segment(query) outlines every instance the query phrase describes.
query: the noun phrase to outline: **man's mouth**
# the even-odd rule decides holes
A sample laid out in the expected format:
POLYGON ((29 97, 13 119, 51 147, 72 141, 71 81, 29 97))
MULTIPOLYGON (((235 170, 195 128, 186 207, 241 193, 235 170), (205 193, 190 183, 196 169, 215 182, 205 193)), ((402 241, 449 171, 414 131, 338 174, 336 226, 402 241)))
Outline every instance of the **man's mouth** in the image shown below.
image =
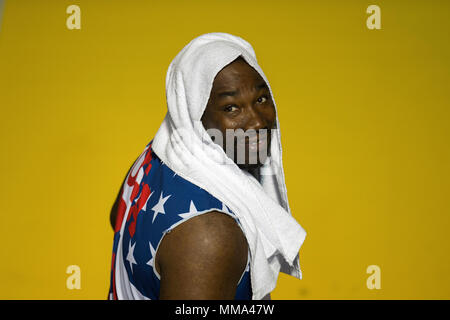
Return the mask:
POLYGON ((249 151, 253 152, 257 152, 260 149, 266 147, 267 143, 267 137, 266 139, 262 139, 249 142, 248 145, 249 151))
POLYGON ((249 151, 253 152, 257 152, 259 150, 257 149, 266 148, 268 141, 267 142, 268 135, 266 134, 260 134, 253 136, 249 137, 245 137, 238 140, 237 145, 239 147, 243 147, 247 148, 248 146, 249 151))

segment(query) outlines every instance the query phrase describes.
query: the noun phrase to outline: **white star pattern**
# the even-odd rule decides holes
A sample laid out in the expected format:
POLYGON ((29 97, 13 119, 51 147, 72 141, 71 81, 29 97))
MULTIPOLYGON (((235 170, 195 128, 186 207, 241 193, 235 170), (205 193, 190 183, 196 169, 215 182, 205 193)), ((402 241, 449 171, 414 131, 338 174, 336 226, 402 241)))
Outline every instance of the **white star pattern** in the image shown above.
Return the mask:
POLYGON ((192 200, 191 199, 189 212, 184 213, 180 214, 178 214, 181 218, 186 219, 193 216, 194 215, 198 212, 192 200))
POLYGON ((154 192, 152 191, 148 198, 147 199, 143 207, 142 208, 143 211, 147 211, 146 210, 147 203, 150 198, 154 192))
MULTIPOLYGON (((156 257, 158 246, 165 233, 169 232, 175 226, 201 214, 214 210, 220 211, 234 218, 243 229, 250 231, 256 226, 251 219, 246 221, 245 216, 238 218, 237 213, 233 212, 236 208, 230 207, 220 200, 207 193, 198 193, 199 187, 189 182, 172 170, 156 156, 152 155, 152 166, 145 175, 146 169, 142 164, 150 151, 151 142, 132 167, 132 172, 127 175, 127 181, 133 178, 134 182, 132 186, 124 181, 121 199, 125 204, 124 213, 131 214, 138 216, 140 212, 135 212, 136 206, 141 208, 141 219, 129 222, 126 215, 122 220, 121 229, 114 241, 114 256, 113 275, 109 299, 119 298, 128 299, 153 299, 154 295, 152 290, 146 290, 145 295, 142 289, 147 284, 153 290, 158 283, 141 283, 141 278, 135 276, 140 273, 162 280, 157 270, 156 257), (138 230, 146 230, 153 235, 151 239, 145 234, 139 234, 138 230), (159 215, 163 215, 156 224, 154 223, 159 215), (133 274, 135 265, 138 269, 136 275, 133 274), (167 207, 164 205, 171 199, 167 207), (157 247, 153 247, 151 240, 157 247), (131 200, 132 194, 136 196, 131 200), (140 242, 138 247, 136 241, 140 242), (200 206, 198 209, 195 203, 200 206), (133 212, 130 211, 133 206, 133 212)), ((240 285, 237 290, 246 295, 252 291, 244 292, 250 283, 249 277, 251 260, 249 251, 245 269, 239 281, 240 285), (243 281, 245 274, 245 284, 243 281)))
POLYGON ((134 250, 136 243, 132 246, 131 245, 131 240, 130 238, 129 247, 128 253, 126 259, 130 264, 131 271, 133 274, 133 264, 137 264, 137 263, 134 257, 134 250))
POLYGON ((159 201, 158 202, 152 209, 154 212, 152 223, 153 223, 158 213, 165 214, 164 205, 165 203, 171 195, 169 195, 163 198, 163 193, 161 192, 159 201))
POLYGON ((151 253, 151 258, 146 264, 152 267, 153 268, 155 268, 154 263, 155 254, 155 250, 152 246, 150 241, 149 244, 149 245, 151 253))

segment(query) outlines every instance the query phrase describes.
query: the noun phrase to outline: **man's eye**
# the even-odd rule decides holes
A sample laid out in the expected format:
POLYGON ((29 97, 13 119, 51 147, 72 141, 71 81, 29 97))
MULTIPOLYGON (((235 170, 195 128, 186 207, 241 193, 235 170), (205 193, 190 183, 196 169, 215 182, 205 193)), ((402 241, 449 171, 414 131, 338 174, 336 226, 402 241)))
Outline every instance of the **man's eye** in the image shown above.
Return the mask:
POLYGON ((235 105, 229 105, 225 107, 224 110, 224 111, 229 112, 235 111, 237 108, 237 106, 235 105))
POLYGON ((259 103, 263 103, 267 101, 268 100, 266 96, 262 96, 258 98, 257 102, 259 103))

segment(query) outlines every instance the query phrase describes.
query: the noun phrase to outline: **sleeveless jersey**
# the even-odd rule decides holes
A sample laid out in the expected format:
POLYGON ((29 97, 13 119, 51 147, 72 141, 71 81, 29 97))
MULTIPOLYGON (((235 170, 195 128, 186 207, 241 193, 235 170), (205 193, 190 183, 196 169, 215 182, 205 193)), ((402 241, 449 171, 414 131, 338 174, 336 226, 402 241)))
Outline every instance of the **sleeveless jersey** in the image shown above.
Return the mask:
MULTIPOLYGON (((179 176, 162 162, 152 150, 150 142, 130 170, 121 189, 114 236, 111 273, 109 294, 108 299, 113 300, 119 299, 134 300, 152 300, 159 299, 160 277, 155 267, 155 259, 156 253, 163 237, 175 227, 193 217, 212 211, 220 211, 233 217, 240 226, 239 220, 227 206, 203 189, 179 176)), ((252 296, 249 270, 250 262, 250 253, 248 253, 247 266, 239 281, 235 296, 235 300, 251 300, 252 296)))

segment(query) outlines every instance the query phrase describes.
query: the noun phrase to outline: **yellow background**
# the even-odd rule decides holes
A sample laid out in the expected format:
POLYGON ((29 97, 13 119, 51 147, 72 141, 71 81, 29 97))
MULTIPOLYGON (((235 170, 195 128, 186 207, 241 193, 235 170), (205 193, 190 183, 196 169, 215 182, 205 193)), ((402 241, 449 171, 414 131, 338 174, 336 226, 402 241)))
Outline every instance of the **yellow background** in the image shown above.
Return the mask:
POLYGON ((260 64, 270 81, 279 110, 288 191, 293 214, 308 233, 301 251, 302 281, 281 273, 272 298, 277 299, 449 299, 450 295, 449 110, 450 86, 449 1, 115 1, 111 0, 67 1, 5 0, 0 34, 0 172, 2 180, 0 194, 0 299, 105 299, 108 292, 113 233, 109 223, 109 211, 126 171, 156 132, 166 111, 164 79, 168 65, 178 52, 193 38, 206 32, 226 32, 243 37, 253 45, 260 64), (81 30, 67 30, 66 7, 75 3, 81 7, 81 30), (73 264, 81 267, 81 290, 67 290, 66 267, 73 264), (366 9, 372 3, 381 7, 381 30, 368 30, 366 9), (377 264, 381 269, 381 290, 368 290, 366 267, 377 264))

